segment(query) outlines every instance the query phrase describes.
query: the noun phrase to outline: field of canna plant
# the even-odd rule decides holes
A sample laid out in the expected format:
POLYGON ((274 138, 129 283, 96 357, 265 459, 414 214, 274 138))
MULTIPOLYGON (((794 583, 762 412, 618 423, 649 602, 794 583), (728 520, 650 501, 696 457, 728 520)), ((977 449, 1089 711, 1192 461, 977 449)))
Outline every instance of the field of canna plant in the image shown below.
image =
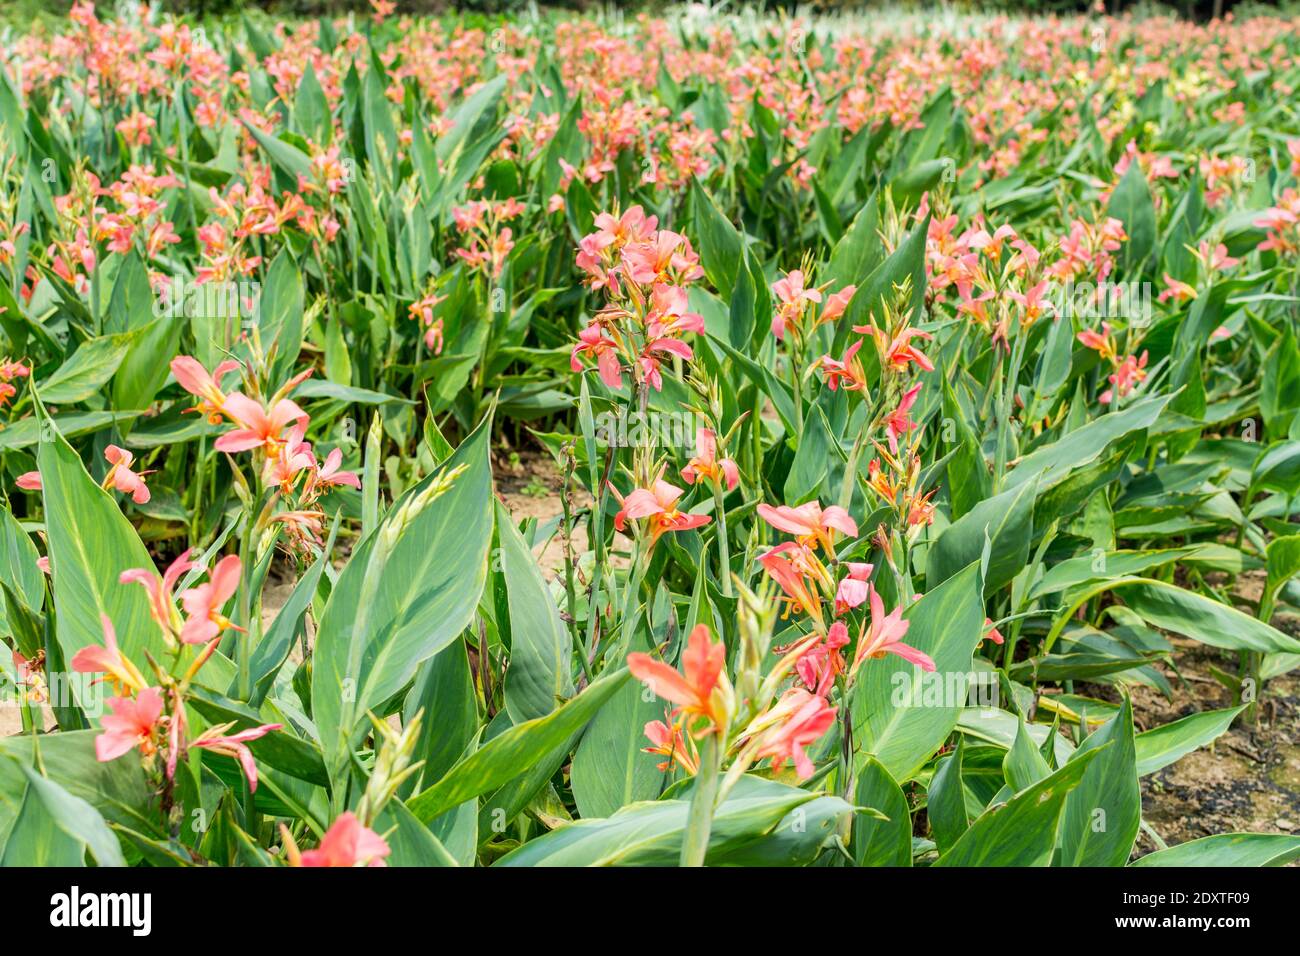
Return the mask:
POLYGON ((0 695, 0 862, 7 866, 1225 866, 1283 865, 1300 857, 1293 822, 1182 841, 1148 817, 1142 781, 1231 734, 1292 733, 1300 713, 1300 502, 1300 20, 1265 15, 1198 25, 1167 18, 802 17, 674 10, 655 17, 532 12, 505 19, 404 17, 383 1, 369 15, 276 21, 260 14, 202 20, 78 2, 66 20, 6 29, 0 61, 0 695), (525 452, 557 480, 526 510, 501 489, 525 452), (1199 653, 1221 705, 1205 707, 1183 672, 1199 653), (1134 711, 1137 700, 1165 700, 1165 721, 1134 711))

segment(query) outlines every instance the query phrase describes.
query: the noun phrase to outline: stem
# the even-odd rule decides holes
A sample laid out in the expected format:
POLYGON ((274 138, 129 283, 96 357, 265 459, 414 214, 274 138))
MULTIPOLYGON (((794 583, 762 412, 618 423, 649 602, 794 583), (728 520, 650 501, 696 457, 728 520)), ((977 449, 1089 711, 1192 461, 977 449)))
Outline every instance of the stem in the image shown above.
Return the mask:
POLYGON ((683 867, 703 867, 708 848, 717 790, 721 758, 717 731, 711 731, 702 742, 699 770, 696 775, 680 862, 683 867))
POLYGON ((724 498, 721 481, 714 481, 714 488, 715 509, 717 513, 717 536, 719 559, 719 570, 721 590, 724 597, 732 598, 732 590, 729 555, 729 547, 724 498))
POLYGON ((1026 335, 1022 330, 1017 335, 1012 350, 1010 363, 1004 389, 1000 397, 998 417, 998 426, 993 490, 995 495, 1000 488, 1004 477, 1010 428, 1009 420, 1021 363, 1026 335))
POLYGON ((838 504, 847 511, 850 507, 855 488, 859 461, 864 443, 863 438, 867 432, 859 431, 856 437, 849 457, 846 466, 838 504))

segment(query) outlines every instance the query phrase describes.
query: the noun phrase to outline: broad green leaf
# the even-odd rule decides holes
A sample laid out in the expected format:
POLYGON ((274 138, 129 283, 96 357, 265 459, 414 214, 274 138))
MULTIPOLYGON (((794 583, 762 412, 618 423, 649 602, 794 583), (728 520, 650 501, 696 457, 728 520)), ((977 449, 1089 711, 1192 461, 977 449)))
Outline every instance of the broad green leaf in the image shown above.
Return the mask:
POLYGON ((912 823, 907 801, 901 789, 883 766, 875 758, 868 758, 858 771, 855 799, 858 806, 877 810, 889 819, 883 820, 871 815, 860 813, 854 819, 852 844, 854 858, 859 866, 910 866, 912 861, 912 823))
POLYGON ((563 622, 534 556, 506 508, 498 502, 496 506, 496 520, 503 578, 507 593, 511 640, 509 665, 505 677, 505 702, 512 721, 518 723, 546 715, 555 709, 557 702, 572 695, 571 660, 573 651, 571 634, 563 622))
POLYGON ((666 773, 658 769, 661 758, 643 751, 647 744, 643 728, 651 721, 664 719, 664 704, 637 683, 629 683, 618 691, 599 712, 581 739, 571 766, 571 785, 579 814, 584 818, 608 817, 627 804, 656 798, 661 791, 666 773))
POLYGON ((969 826, 970 822, 962 777, 965 736, 959 736, 957 747, 937 764, 927 794, 926 810, 932 836, 941 855, 948 852, 969 826))
MULTIPOLYGON (((666 866, 677 864, 689 811, 688 799, 668 799, 631 804, 606 819, 581 820, 530 841, 498 861, 500 866, 602 866, 621 865, 666 866)), ((715 863, 724 855, 740 850, 772 832, 789 812, 817 800, 817 794, 753 777, 742 781, 715 811, 705 863, 715 863)))
POLYGON ((1141 551, 1096 551, 1060 562, 1045 573, 1029 592, 1030 599, 1058 592, 1086 583, 1141 574, 1195 553, 1199 548, 1189 547, 1141 551))
POLYGON ((896 781, 906 781, 936 752, 953 729, 966 700, 973 651, 982 638, 984 614, 978 563, 974 563, 928 593, 903 614, 910 623, 904 642, 928 654, 938 669, 931 675, 895 655, 865 661, 858 673, 852 702, 855 740, 861 762, 874 755, 896 781))
POLYGON ((360 543, 335 584, 321 618, 314 651, 311 694, 313 715, 332 780, 339 781, 357 737, 366 725, 365 714, 401 690, 421 663, 455 640, 470 621, 484 587, 491 534, 491 479, 488 458, 489 419, 469 436, 446 463, 395 501, 374 530, 360 543))
POLYGON ((1072 756, 1070 762, 1082 761, 1093 751, 1102 750, 1100 757, 1091 763, 1079 784, 1068 796, 1061 824, 1061 866, 1123 866, 1128 862, 1138 830, 1141 816, 1141 798, 1137 775, 1131 700, 1126 696, 1120 711, 1108 722, 1087 736, 1072 756))
POLYGON ((136 333, 124 333, 116 335, 98 337, 83 343, 63 364, 39 384, 42 401, 52 405, 63 405, 81 402, 100 392, 118 370, 136 337, 136 333))
MULTIPOLYGON (((95 730, 79 730, 39 736, 38 741, 41 764, 45 777, 64 788, 69 794, 90 804, 108 821, 149 836, 163 836, 156 797, 139 761, 129 756, 109 762, 99 762, 94 747, 95 730)), ((0 738, 0 835, 8 830, 27 779, 15 762, 29 768, 34 765, 33 738, 26 734, 0 738)))
POLYGON ((615 673, 603 676, 561 707, 547 716, 516 725, 491 739, 474 753, 458 763, 440 780, 407 802, 408 806, 420 820, 427 822, 468 800, 502 786, 525 772, 584 727, 630 676, 624 668, 615 673))
POLYGON ((1031 482, 981 502, 942 531, 927 555, 926 575, 927 585, 931 589, 981 557, 987 540, 990 544, 991 558, 985 574, 985 592, 990 594, 1006 585, 1022 570, 1028 559, 1033 532, 1033 506, 1036 495, 1036 484, 1031 482))
POLYGON ((1018 729, 1013 743, 1005 756, 1003 763, 1003 772, 1005 780, 1015 793, 1023 791, 1048 776, 1052 772, 1045 758, 1030 736, 1024 719, 1020 716, 1018 729))
MULTIPOLYGON (((115 629, 119 647, 145 674, 151 672, 143 652, 149 648, 160 661, 165 650, 159 628, 150 615, 145 588, 120 583, 121 573, 136 568, 153 569, 153 561, 114 497, 91 478, 73 448, 49 425, 48 440, 40 442, 36 459, 42 479, 45 522, 57 619, 57 639, 65 662, 83 647, 103 644, 104 633, 100 618, 107 615, 115 629)), ((82 681, 71 681, 74 696, 84 708, 90 704, 87 693, 99 700, 101 685, 94 685, 93 693, 82 681)))
POLYGON ((22 807, 0 855, 0 866, 85 865, 84 854, 88 848, 99 867, 120 867, 126 865, 117 839, 100 814, 92 805, 26 766, 11 761, 27 779, 27 789, 22 807))
POLYGON ((947 853, 940 857, 935 866, 985 867, 1004 866, 1046 866, 1050 863, 1057 836, 1058 826, 1067 796, 1080 782, 1089 764, 1105 751, 1103 747, 1087 752, 1029 788, 1017 794, 1004 804, 998 804, 977 818, 947 853))
POLYGON ((1243 833, 1227 833, 1214 835, 1180 844, 1145 855, 1130 865, 1141 867, 1266 867, 1283 866, 1300 858, 1300 837, 1281 834, 1243 833))
POLYGON ((1135 745, 1137 775, 1143 776, 1157 771, 1175 762, 1188 753, 1211 743, 1225 732, 1239 713, 1244 709, 1244 705, 1236 707, 1193 714, 1137 735, 1135 745))
POLYGON ((1150 625, 1174 632, 1212 646, 1237 650, 1249 650, 1267 653, 1300 653, 1300 641, 1230 606, 1176 586, 1152 580, 1140 583, 1126 584, 1116 589, 1127 605, 1150 625))
POLYGON ((1121 410, 1104 413, 1094 420, 1068 433, 1053 443, 1036 449, 1024 457, 1006 477, 1006 487, 1017 487, 1039 479, 1039 488, 1045 490, 1063 479, 1073 471, 1093 461, 1113 442, 1133 432, 1148 428, 1155 423, 1172 395, 1158 395, 1140 399, 1121 410))

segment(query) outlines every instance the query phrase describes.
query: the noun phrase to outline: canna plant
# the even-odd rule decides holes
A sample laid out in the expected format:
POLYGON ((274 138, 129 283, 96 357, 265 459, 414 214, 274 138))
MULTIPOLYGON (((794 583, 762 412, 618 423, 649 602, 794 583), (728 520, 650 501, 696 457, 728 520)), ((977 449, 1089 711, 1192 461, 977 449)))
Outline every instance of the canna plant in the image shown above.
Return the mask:
POLYGON ((1286 832, 1220 833, 1179 843, 1143 809, 1143 781, 1227 734, 1269 734, 1300 666, 1297 497, 1300 130, 1293 107, 1300 30, 1282 15, 1187 25, 1164 17, 980 20, 977 33, 904 18, 780 18, 682 10, 634 21, 594 15, 400 17, 380 2, 369 20, 190 19, 78 3, 54 33, 9 34, 0 57, 0 640, 0 861, 7 865, 533 866, 538 865, 1121 866, 1282 864, 1300 857, 1300 840, 1286 832), (512 457, 531 450, 554 459, 561 491, 523 513, 507 479, 512 457), (1189 648, 1215 691, 1203 700, 1188 693, 1189 648), (1156 696, 1179 708, 1173 721, 1152 718, 1156 696))

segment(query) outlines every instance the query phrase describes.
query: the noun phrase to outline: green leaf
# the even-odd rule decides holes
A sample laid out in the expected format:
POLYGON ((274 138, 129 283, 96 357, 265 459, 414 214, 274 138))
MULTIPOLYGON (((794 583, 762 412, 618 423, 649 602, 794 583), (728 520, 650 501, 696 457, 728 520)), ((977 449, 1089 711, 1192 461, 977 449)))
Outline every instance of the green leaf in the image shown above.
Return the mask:
POLYGON ((1225 732, 1245 705, 1193 714, 1137 735, 1135 749, 1137 774, 1143 776, 1155 772, 1175 762, 1188 753, 1212 742, 1225 732))
POLYGON ((1033 532, 1033 506, 1037 489, 1036 483, 1031 482, 1003 492, 978 504, 942 532, 928 553, 926 571, 927 586, 931 588, 982 557, 987 539, 990 545, 991 559, 985 573, 985 593, 991 594, 1006 585, 1022 570, 1028 559, 1033 532))
POLYGON ((425 824, 418 820, 401 800, 394 798, 387 802, 377 821, 376 832, 385 833, 391 852, 385 861, 390 867, 457 867, 457 862, 438 838, 425 824))
POLYGON ((1199 548, 1194 547, 1138 551, 1100 551, 1062 561, 1046 572, 1029 592, 1030 599, 1062 591, 1087 583, 1141 574, 1195 553, 1199 548))
POLYGON ((1127 272, 1136 273, 1150 256, 1154 248, 1156 235, 1156 223, 1154 206, 1146 176, 1139 163, 1131 163, 1112 193, 1107 211, 1108 215, 1121 221, 1128 237, 1120 256, 1127 272))
MULTIPOLYGON (((8 508, 0 506, 0 579, 30 611, 41 610, 45 594, 44 576, 37 564, 40 555, 29 535, 14 517, 8 508)), ((6 629, 9 616, 5 611, 7 602, 0 600, 0 629, 6 629)))
POLYGON ((309 181, 313 179, 310 157, 295 145, 270 135, 248 122, 244 122, 245 128, 266 152, 274 165, 278 167, 296 183, 301 175, 309 181))
POLYGON ((652 695, 646 693, 640 684, 630 683, 618 691, 598 713, 580 741, 571 766, 571 781, 574 798, 580 815, 584 818, 608 817, 630 803, 655 799, 662 789, 665 773, 658 769, 659 758, 643 751, 647 743, 643 729, 648 722, 664 718, 663 704, 652 695))
POLYGON ((1113 442, 1131 433, 1151 426, 1171 399, 1172 395, 1159 395, 1141 399, 1121 410, 1109 412, 1068 433, 1053 443, 1039 448, 1024 457, 1006 477, 1006 487, 1017 487, 1039 479, 1039 490, 1044 490, 1064 479, 1073 471, 1093 461, 1113 442))
POLYGON ((940 854, 946 853, 969 827, 970 822, 962 778, 965 737, 961 736, 953 753, 938 762, 927 793, 927 817, 931 828, 931 832, 940 854))
POLYGON ((79 730, 39 736, 21 735, 0 738, 0 758, 9 757, 14 760, 0 759, 0 834, 7 832, 27 781, 13 761, 30 768, 35 762, 34 747, 39 746, 41 766, 46 778, 58 784, 73 796, 90 804, 108 821, 146 835, 162 836, 157 801, 139 761, 130 757, 102 763, 98 760, 93 746, 97 731, 79 730))
POLYGON ((80 402, 100 392, 117 371, 134 341, 135 332, 97 337, 82 344, 65 362, 40 384, 41 399, 48 404, 61 405, 80 402))
MULTIPOLYGON (((478 715, 473 678, 464 641, 458 639, 422 664, 403 706, 403 724, 409 723, 418 711, 423 711, 419 735, 413 750, 413 759, 425 762, 418 779, 428 783, 438 780, 462 757, 478 730, 478 715)), ((402 795, 415 791, 416 778, 402 795)))
POLYGON ((1029 734, 1022 715, 1018 720, 1018 728, 1015 740, 1005 756, 1003 763, 1003 772, 1005 780, 1015 793, 1026 789, 1048 776, 1051 772, 1049 765, 1029 734))
POLYGON ((497 533, 501 550, 502 572, 507 594, 511 640, 509 664, 505 678, 505 702, 512 721, 518 723, 546 715, 555 709, 558 701, 573 695, 573 685, 571 676, 572 638, 560 617, 537 562, 506 508, 498 502, 496 506, 497 533))
MULTIPOLYGON (((153 561, 115 499, 92 479, 69 444, 46 422, 49 440, 41 441, 36 458, 42 479, 45 525, 57 619, 56 636, 65 662, 83 647, 103 644, 102 616, 107 616, 114 625, 119 647, 145 674, 150 671, 143 651, 148 647, 160 661, 165 649, 159 628, 150 615, 146 590, 138 585, 123 585, 119 579, 123 572, 138 568, 153 569, 153 561)), ((79 680, 71 682, 74 695, 84 708, 89 690, 79 680)))
POLYGON ((977 818, 947 853, 938 858, 936 866, 984 867, 1009 866, 1045 866, 1050 863, 1060 820, 1067 796, 1080 782, 1089 764, 1105 751, 1103 747, 1086 752, 1080 759, 1070 761, 1054 773, 1013 797, 1006 804, 998 804, 977 818))
POLYGON ((485 584, 492 522, 490 469, 488 455, 489 418, 469 436, 446 463, 395 501, 378 525, 356 549, 333 588, 319 623, 312 669, 312 711, 332 780, 339 781, 359 732, 365 730, 365 713, 396 694, 412 677, 418 665, 455 640, 471 619, 485 584))
POLYGON ((0 867, 65 865, 83 866, 85 850, 89 849, 99 866, 121 867, 126 865, 117 839, 100 814, 92 805, 26 766, 15 763, 27 780, 27 788, 21 809, 0 855, 0 867))
POLYGON ((855 799, 858 806, 877 810, 889 819, 883 820, 871 815, 859 813, 854 819, 852 844, 854 858, 859 866, 910 866, 912 861, 912 823, 907 801, 901 789, 880 762, 869 757, 858 771, 855 799))
POLYGON ((286 245, 276 257, 268 270, 265 285, 259 300, 258 330, 262 348, 268 357, 273 356, 270 383, 273 389, 278 388, 289 379, 301 348, 303 332, 303 286, 298 264, 286 245))
POLYGON ((468 800, 502 786, 520 775, 546 757, 552 749, 562 744, 587 724, 628 678, 629 672, 622 670, 603 676, 561 707, 547 716, 516 725, 494 737, 471 755, 458 763, 441 779, 409 801, 408 806, 421 821, 427 822, 468 800))
POLYGON ((1143 856, 1130 865, 1140 867, 1268 867, 1283 866, 1300 858, 1300 837, 1289 835, 1253 833, 1228 833, 1214 835, 1181 844, 1143 856))
MULTIPOLYGON (((665 866, 677 864, 689 811, 688 799, 668 799, 631 804, 607 819, 582 820, 529 841, 500 860, 499 866, 603 866, 620 865, 665 866)), ((743 848, 771 833, 790 812, 817 799, 816 795, 803 790, 751 777, 742 779, 715 812, 705 863, 718 863, 720 857, 743 848)))
POLYGON ((1139 827, 1141 815, 1141 798, 1137 773, 1131 700, 1126 696, 1119 712, 1109 721, 1089 735, 1070 758, 1070 762, 1080 761, 1095 750, 1103 751, 1100 757, 1091 763, 1079 784, 1068 796, 1061 825, 1061 866, 1123 866, 1129 859, 1139 827))
POLYGON ((709 280, 723 299, 729 301, 736 285, 738 272, 743 267, 748 271, 743 240, 736 228, 723 214, 697 180, 692 179, 691 194, 694 225, 699 241, 700 262, 709 280))
POLYGON ((858 673, 852 702, 855 742, 859 744, 859 762, 873 754, 896 781, 906 781, 938 750, 955 726, 965 701, 973 651, 982 637, 984 614, 978 563, 974 563, 928 593, 905 612, 904 617, 911 622, 904 642, 930 655, 938 671, 926 676, 920 668, 894 655, 865 661, 858 673))
POLYGON ((1122 585, 1116 590, 1126 604, 1147 623, 1215 647, 1271 653, 1300 653, 1300 641, 1234 608, 1171 584, 1152 580, 1122 585))

